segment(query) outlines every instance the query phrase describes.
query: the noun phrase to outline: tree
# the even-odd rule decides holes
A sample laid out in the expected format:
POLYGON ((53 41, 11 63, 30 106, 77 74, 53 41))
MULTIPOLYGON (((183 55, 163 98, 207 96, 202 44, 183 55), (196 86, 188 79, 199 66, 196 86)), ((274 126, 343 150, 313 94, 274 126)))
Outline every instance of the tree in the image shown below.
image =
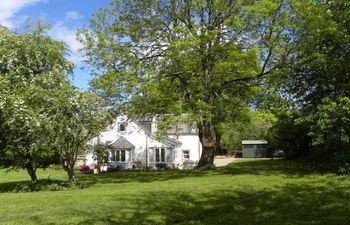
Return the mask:
POLYGON ((2 27, 0 29, 0 143, 0 161, 2 166, 14 168, 14 169, 21 168, 26 169, 31 178, 32 183, 37 182, 36 169, 39 167, 44 167, 56 160, 57 155, 50 146, 51 141, 47 135, 50 125, 50 121, 47 116, 47 111, 50 106, 51 99, 55 97, 60 86, 68 84, 67 75, 72 72, 72 64, 67 61, 64 57, 67 52, 66 46, 62 42, 54 41, 42 32, 48 27, 40 22, 30 30, 21 34, 15 34, 2 27))
POLYGON ((94 94, 78 90, 72 86, 68 86, 61 89, 56 98, 52 102, 52 106, 49 110, 50 119, 52 124, 50 134, 51 139, 54 147, 59 154, 61 164, 67 173, 70 184, 75 185, 76 181, 74 169, 78 153, 83 152, 88 148, 88 143, 92 138, 97 136, 100 131, 105 128, 106 122, 108 117, 105 109, 99 104, 101 100, 94 94))
POLYGON ((251 111, 247 109, 241 113, 240 117, 233 122, 227 123, 222 124, 222 128, 221 129, 226 131, 223 136, 223 145, 227 148, 232 150, 236 150, 241 149, 241 140, 258 139, 266 139, 270 142, 273 141, 271 135, 271 129, 276 122, 277 118, 271 113, 267 111, 251 111))
POLYGON ((109 142, 101 143, 99 139, 98 137, 96 143, 92 143, 89 147, 88 149, 88 153, 91 153, 93 156, 93 158, 96 163, 96 166, 99 174, 101 171, 101 167, 103 167, 108 160, 109 153, 112 148, 112 147, 109 142))
POLYGON ((85 44, 83 51, 88 58, 87 62, 95 68, 97 78, 92 81, 92 87, 105 97, 110 106, 122 105, 119 109, 127 110, 129 114, 169 114, 175 116, 182 114, 188 115, 186 119, 195 122, 199 131, 198 135, 203 147, 202 153, 198 166, 204 168, 212 166, 216 148, 215 127, 228 116, 235 113, 235 104, 245 102, 254 95, 254 87, 258 85, 261 79, 279 69, 285 59, 291 51, 290 44, 293 40, 294 24, 298 18, 291 10, 296 5, 300 5, 300 1, 282 0, 241 1, 237 0, 184 0, 180 1, 170 0, 144 0, 112 0, 110 6, 97 12, 87 28, 80 30, 80 40, 85 44))
POLYGON ((300 123, 309 123, 311 130, 310 135, 315 139, 322 140, 317 143, 323 143, 326 149, 341 150, 342 138, 345 135, 350 136, 348 125, 345 121, 350 119, 349 112, 344 111, 347 107, 347 101, 350 97, 350 79, 349 75, 350 45, 350 16, 350 5, 348 1, 340 0, 335 1, 319 2, 316 9, 314 5, 313 16, 303 16, 303 25, 299 28, 297 45, 298 49, 288 63, 287 72, 288 75, 285 89, 292 97, 296 106, 301 113, 298 119, 300 123))

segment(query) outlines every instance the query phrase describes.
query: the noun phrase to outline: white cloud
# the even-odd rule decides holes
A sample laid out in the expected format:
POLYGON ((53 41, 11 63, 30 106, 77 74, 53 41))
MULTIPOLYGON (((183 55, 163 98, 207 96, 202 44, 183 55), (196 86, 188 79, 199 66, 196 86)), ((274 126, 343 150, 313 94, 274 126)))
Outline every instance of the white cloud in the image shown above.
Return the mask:
MULTIPOLYGON (((84 17, 78 12, 73 10, 71 11, 67 11, 62 19, 54 24, 49 32, 50 36, 55 39, 61 41, 65 42, 71 49, 71 56, 68 58, 72 61, 77 64, 81 63, 82 58, 81 54, 77 50, 83 46, 76 40, 76 36, 77 28, 71 22, 76 21, 84 17)), ((35 5, 35 4, 48 2, 50 0, 0 0, 0 25, 2 25, 10 28, 14 28, 22 23, 25 17, 19 17, 15 15, 26 7, 35 5)))
POLYGON ((61 41, 65 42, 70 48, 71 52, 71 56, 68 58, 76 64, 78 64, 82 61, 82 57, 80 53, 79 54, 78 49, 82 48, 82 44, 76 40, 76 38, 77 28, 68 26, 64 21, 60 21, 55 24, 54 24, 49 32, 50 36, 55 39, 61 41))
POLYGON ((79 65, 82 61, 83 57, 79 52, 78 50, 84 46, 77 40, 76 41, 77 27, 73 25, 75 24, 76 21, 84 17, 78 12, 73 10, 74 11, 67 11, 64 18, 53 25, 49 33, 51 37, 57 40, 65 42, 67 44, 71 51, 71 56, 70 54, 69 60, 73 61, 75 64, 79 65), (75 22, 72 21, 73 19, 75 22))
POLYGON ((16 21, 14 17, 16 13, 17 13, 22 9, 28 6, 34 5, 41 2, 46 2, 49 0, 0 0, 0 24, 7 27, 12 28, 16 25, 16 21))
POLYGON ((65 20, 77 20, 83 18, 83 17, 79 12, 75 11, 69 11, 67 12, 66 12, 65 16, 65 20))

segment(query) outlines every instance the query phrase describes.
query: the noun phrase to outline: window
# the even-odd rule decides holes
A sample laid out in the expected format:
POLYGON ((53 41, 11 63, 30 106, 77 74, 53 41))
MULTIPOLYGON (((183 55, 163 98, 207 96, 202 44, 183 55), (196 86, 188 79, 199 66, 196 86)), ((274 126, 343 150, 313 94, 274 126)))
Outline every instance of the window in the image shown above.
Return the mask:
POLYGON ((118 126, 118 131, 125 131, 126 127, 125 123, 119 123, 118 126))
POLYGON ((125 162, 126 158, 126 151, 124 150, 112 150, 111 153, 112 153, 111 156, 111 161, 118 161, 125 162))
POLYGON ((190 159, 190 155, 189 150, 184 150, 183 149, 182 154, 183 157, 181 158, 186 159, 190 159))
POLYGON ((165 162, 165 148, 156 148, 155 151, 155 162, 165 162))

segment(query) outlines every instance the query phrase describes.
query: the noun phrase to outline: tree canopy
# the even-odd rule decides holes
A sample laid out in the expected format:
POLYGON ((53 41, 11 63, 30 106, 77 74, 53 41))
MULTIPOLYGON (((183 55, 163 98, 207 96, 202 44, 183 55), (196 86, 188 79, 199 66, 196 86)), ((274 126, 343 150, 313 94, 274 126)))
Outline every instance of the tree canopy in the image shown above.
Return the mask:
POLYGON ((350 5, 347 1, 339 0, 337 1, 329 1, 325 4, 319 4, 313 7, 314 14, 308 17, 304 16, 304 24, 299 28, 300 32, 297 43, 298 49, 289 61, 289 66, 284 69, 287 71, 287 81, 284 86, 286 91, 290 94, 294 102, 295 107, 300 111, 300 115, 296 122, 310 124, 310 131, 309 135, 314 138, 315 143, 321 143, 329 145, 325 147, 341 150, 342 134, 350 136, 348 125, 349 118, 350 80, 349 72, 350 48, 350 38, 349 40, 350 29, 349 25, 350 5))
POLYGON ((50 103, 57 93, 58 89, 63 85, 68 85, 67 75, 72 72, 72 64, 63 58, 67 52, 66 46, 61 42, 55 41, 41 33, 40 26, 30 32, 26 32, 22 34, 16 34, 9 31, 5 28, 0 28, 0 131, 1 135, 0 144, 0 156, 1 164, 7 167, 20 168, 26 169, 30 175, 33 183, 35 183, 37 179, 35 174, 36 168, 46 166, 56 160, 56 155, 50 146, 51 141, 46 134, 49 130, 50 119, 46 110, 51 107, 50 103))
POLYGON ((90 139, 97 135, 106 123, 107 116, 106 111, 100 104, 101 100, 94 94, 79 90, 71 84, 68 78, 72 71, 74 65, 65 58, 69 52, 67 47, 63 42, 55 41, 44 33, 47 26, 40 22, 35 26, 21 34, 11 32, 5 28, 0 28, 0 166, 17 169, 27 169, 33 183, 37 182, 36 169, 54 163, 60 163, 67 172, 71 184, 75 183, 74 168, 78 152, 84 152, 90 139))
POLYGON ((52 141, 52 146, 57 152, 59 156, 60 162, 67 174, 71 185, 76 183, 75 173, 74 169, 78 154, 84 154, 88 147, 90 141, 100 133, 107 125, 107 112, 100 103, 101 99, 94 94, 78 90, 71 86, 60 89, 57 97, 52 101, 52 106, 48 111, 50 115, 51 127, 50 137, 52 141))
POLYGON ((133 1, 112 0, 110 6, 97 12, 91 20, 89 26, 81 30, 80 37, 85 46, 83 50, 90 64, 96 69, 96 78, 91 83, 93 88, 105 97, 111 105, 125 106, 128 113, 186 115, 197 124, 203 149, 199 167, 206 167, 212 164, 215 151, 215 128, 220 121, 235 113, 236 108, 244 105, 252 96, 261 79, 279 68, 290 53, 293 40, 294 26, 298 19, 296 13, 291 9, 303 7, 301 1, 284 1, 264 0, 260 1, 196 0, 177 1, 173 0, 145 1, 133 1))

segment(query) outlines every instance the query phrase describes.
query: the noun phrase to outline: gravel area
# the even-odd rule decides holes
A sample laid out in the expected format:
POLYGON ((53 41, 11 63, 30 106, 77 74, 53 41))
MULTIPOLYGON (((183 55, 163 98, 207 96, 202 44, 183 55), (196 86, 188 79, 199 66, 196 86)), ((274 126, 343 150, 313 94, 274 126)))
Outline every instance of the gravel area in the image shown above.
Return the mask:
POLYGON ((214 159, 214 163, 216 167, 220 167, 228 165, 230 163, 234 160, 236 159, 233 157, 217 157, 214 159))

